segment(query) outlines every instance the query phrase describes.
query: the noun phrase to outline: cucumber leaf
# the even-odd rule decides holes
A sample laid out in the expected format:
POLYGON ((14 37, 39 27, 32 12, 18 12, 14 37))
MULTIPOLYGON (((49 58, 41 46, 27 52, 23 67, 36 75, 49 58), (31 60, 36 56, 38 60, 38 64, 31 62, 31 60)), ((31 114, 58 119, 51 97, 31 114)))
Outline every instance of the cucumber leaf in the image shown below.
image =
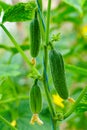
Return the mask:
POLYGON ((78 105, 76 109, 76 113, 77 112, 79 113, 87 111, 87 91, 86 93, 79 104, 78 105))
POLYGON ((34 11, 36 7, 36 3, 33 1, 31 1, 27 3, 18 3, 14 5, 9 7, 9 8, 5 10, 2 22, 8 22, 6 21, 11 22, 18 22, 27 21, 32 19, 34 15, 34 11))
MULTIPOLYGON (((17 124, 16 126, 18 130, 41 130, 39 129, 44 130, 50 130, 51 128, 52 122, 51 124, 50 118, 50 114, 48 110, 49 109, 43 109, 39 116, 40 118, 44 123, 42 126, 41 124, 41 126, 35 123, 34 125, 31 125, 30 122, 32 115, 32 114, 29 107, 29 101, 27 100, 22 100, 18 105, 14 103, 12 104, 11 105, 11 109, 12 113, 9 112, 11 111, 5 111, 5 109, 2 113, 1 111, 0 113, 4 118, 10 122, 12 121, 12 117, 14 117, 15 115, 14 121, 15 119, 17 124)), ((9 127, 4 124, 4 123, 0 121, 0 128, 3 130, 9 130, 9 127)))
POLYGON ((15 64, 16 65, 10 64, 11 65, 7 64, 0 64, 0 77, 14 76, 16 76, 20 75, 20 71, 18 70, 19 68, 19 66, 15 64))
POLYGON ((77 11, 81 14, 83 14, 83 10, 82 7, 84 4, 86 0, 61 0, 64 2, 73 7, 77 10, 79 10, 77 11))
POLYGON ((2 1, 0 1, 0 8, 4 9, 2 10, 7 10, 11 5, 8 4, 2 1))

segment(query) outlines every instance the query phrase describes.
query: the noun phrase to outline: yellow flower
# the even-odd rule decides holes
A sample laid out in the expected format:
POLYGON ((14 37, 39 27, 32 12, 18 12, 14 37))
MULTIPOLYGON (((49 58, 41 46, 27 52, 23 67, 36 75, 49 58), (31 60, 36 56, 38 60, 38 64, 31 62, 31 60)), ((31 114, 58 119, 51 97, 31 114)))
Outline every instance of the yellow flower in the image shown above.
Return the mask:
POLYGON ((11 123, 11 124, 14 128, 16 125, 16 120, 13 120, 11 123))
POLYGON ((60 107, 63 108, 64 108, 63 100, 59 95, 55 94, 52 95, 54 104, 55 104, 60 107))
POLYGON ((87 25, 84 25, 81 30, 82 32, 82 34, 83 36, 87 36, 87 25))

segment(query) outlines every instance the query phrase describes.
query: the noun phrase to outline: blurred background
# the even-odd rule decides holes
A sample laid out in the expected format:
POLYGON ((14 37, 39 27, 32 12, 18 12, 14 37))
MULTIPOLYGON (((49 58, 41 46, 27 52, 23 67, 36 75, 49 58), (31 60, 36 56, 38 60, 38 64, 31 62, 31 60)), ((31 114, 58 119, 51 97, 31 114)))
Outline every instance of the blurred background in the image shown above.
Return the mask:
MULTIPOLYGON (((29 123, 32 114, 30 110, 29 103, 29 92, 31 87, 32 87, 34 80, 30 76, 30 69, 16 49, 8 37, 2 29, 0 27, 0 114, 6 119, 14 126, 15 126, 20 130, 41 130, 39 129, 46 130, 50 130, 52 124, 50 115, 47 102, 44 91, 43 85, 41 81, 39 81, 39 84, 42 91, 43 99, 43 108, 40 114, 41 119, 43 120, 44 124, 43 126, 38 126, 36 123, 33 127, 29 123)), ((70 96, 74 99, 76 99, 82 90, 87 84, 87 28, 87 0, 84 0, 84 2, 80 0, 73 1, 73 0, 70 1, 66 0, 52 0, 51 12, 50 27, 50 39, 58 34, 59 34, 59 39, 54 43, 55 49, 60 51, 63 55, 64 60, 65 64, 65 68, 67 84, 70 96), (84 71, 71 68, 67 67, 67 64, 75 65, 76 67, 80 67, 85 70, 84 71)), ((86 130, 87 128, 87 93, 86 93, 73 114, 68 118, 62 122, 59 122, 60 130, 86 130)), ((23 22, 10 22, 6 21, 4 24, 5 26, 19 44, 20 46, 24 46, 25 48, 25 52, 27 56, 31 60, 33 59, 32 58, 29 51, 30 42, 29 41, 29 29, 30 19, 29 21, 23 22)), ((63 112, 65 113, 69 108, 69 107, 73 104, 67 101, 61 101, 61 103, 54 88, 50 71, 49 62, 48 64, 48 73, 50 89, 52 97, 55 95, 56 99, 53 98, 53 102, 57 111, 63 112), (57 100, 57 103, 55 103, 55 100, 57 100)), ((39 71, 41 74, 43 70, 43 44, 41 44, 39 55, 36 59, 36 67, 39 71)), ((19 2, 27 2, 30 0, 4 0, 2 1, 8 4, 14 5, 19 2)), ((43 0, 43 13, 44 19, 46 22, 47 6, 47 0, 43 0)), ((10 128, 4 124, 5 123, 0 122, 0 129, 3 130, 10 130, 10 128)), ((3 14, 4 14, 2 10, 1 14, 0 21, 2 21, 3 14)))

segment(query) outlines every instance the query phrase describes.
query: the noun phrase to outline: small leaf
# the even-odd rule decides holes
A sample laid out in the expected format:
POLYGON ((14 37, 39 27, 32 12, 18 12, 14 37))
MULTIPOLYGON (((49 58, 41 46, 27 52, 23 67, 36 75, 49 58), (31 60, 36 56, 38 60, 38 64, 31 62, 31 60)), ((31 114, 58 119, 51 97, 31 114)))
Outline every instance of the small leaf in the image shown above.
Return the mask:
POLYGON ((82 7, 85 3, 86 2, 87 2, 86 0, 80 0, 82 7))
POLYGON ((14 22, 18 22, 30 20, 33 18, 35 7, 36 9, 36 5, 34 1, 30 1, 32 2, 24 3, 17 3, 17 4, 10 7, 5 11, 2 22, 7 22, 5 21, 14 22))
POLYGON ((16 76, 20 74, 20 72, 18 70, 19 66, 18 65, 14 65, 10 64, 11 65, 7 64, 0 64, 0 77, 14 76, 16 76))
POLYGON ((0 7, 4 10, 8 9, 11 5, 4 3, 6 2, 0 1, 0 7))
POLYGON ((63 0, 63 2, 64 2, 78 10, 81 15, 83 13, 82 6, 84 5, 85 1, 86 0, 63 0))

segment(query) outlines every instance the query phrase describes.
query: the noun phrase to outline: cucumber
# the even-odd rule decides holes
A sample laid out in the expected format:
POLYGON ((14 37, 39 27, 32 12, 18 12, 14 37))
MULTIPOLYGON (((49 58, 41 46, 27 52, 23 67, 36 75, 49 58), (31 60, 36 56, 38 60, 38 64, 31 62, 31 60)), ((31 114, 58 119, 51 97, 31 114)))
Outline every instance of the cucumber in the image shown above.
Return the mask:
POLYGON ((30 48, 30 52, 32 57, 36 57, 38 55, 41 41, 41 37, 40 30, 39 22, 37 16, 37 12, 35 12, 35 18, 31 21, 30 26, 30 45, 31 43, 30 48))
POLYGON ((51 49, 49 53, 49 59, 51 72, 54 85, 56 90, 61 98, 66 99, 68 98, 68 92, 66 84, 65 74, 64 65, 63 58, 60 52, 57 53, 54 49, 51 49))
POLYGON ((30 91, 30 107, 33 114, 37 114, 40 113, 40 112, 42 108, 42 97, 40 88, 37 83, 37 80, 36 80, 30 91))

